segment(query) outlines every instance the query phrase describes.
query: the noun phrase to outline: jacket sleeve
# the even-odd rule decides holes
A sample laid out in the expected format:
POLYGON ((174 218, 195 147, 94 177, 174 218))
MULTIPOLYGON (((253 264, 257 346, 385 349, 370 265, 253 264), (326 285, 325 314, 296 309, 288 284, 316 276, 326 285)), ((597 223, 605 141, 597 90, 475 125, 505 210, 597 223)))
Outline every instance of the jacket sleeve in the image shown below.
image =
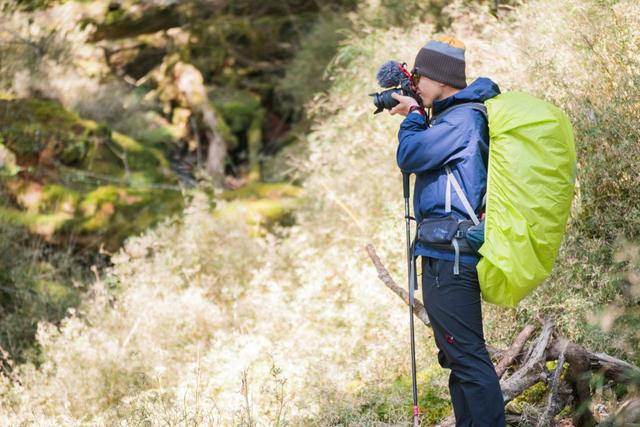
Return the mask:
POLYGON ((396 154, 397 162, 401 170, 408 173, 417 173, 440 168, 451 161, 459 159, 468 142, 467 132, 458 112, 452 112, 437 125, 427 128, 423 117, 414 113, 410 114, 402 121, 398 135, 399 143, 396 154))

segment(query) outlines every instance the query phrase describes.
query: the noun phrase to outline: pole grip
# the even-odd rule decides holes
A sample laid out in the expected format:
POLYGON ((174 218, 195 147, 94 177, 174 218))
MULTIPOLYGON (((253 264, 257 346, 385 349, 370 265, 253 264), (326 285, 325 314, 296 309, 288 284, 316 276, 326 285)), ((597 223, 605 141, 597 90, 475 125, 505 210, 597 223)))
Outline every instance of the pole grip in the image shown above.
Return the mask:
POLYGON ((404 199, 408 199, 410 194, 409 190, 410 180, 410 173, 402 172, 403 176, 403 189, 404 199))

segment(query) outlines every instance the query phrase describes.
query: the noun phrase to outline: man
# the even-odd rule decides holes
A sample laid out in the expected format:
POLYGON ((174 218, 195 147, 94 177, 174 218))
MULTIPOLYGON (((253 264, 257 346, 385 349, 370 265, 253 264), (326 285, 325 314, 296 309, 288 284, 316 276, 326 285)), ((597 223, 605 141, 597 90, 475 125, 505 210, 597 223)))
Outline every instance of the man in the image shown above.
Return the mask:
MULTIPOLYGON (((416 91, 433 116, 430 124, 415 99, 397 94, 392 95, 400 103, 389 112, 406 116, 400 126, 396 161, 403 172, 416 174, 413 203, 415 216, 418 223, 424 218, 441 217, 451 215, 457 219, 470 219, 470 208, 477 217, 481 216, 486 188, 489 141, 486 111, 478 104, 500 93, 497 85, 487 78, 479 78, 467 87, 465 74, 464 43, 451 37, 441 37, 427 43, 416 55, 412 78, 416 91), (451 190, 453 179, 460 185, 463 195, 451 190), (470 207, 465 209, 464 197, 470 207)), ((449 386, 457 426, 474 427, 500 427, 505 425, 504 404, 498 379, 486 348, 483 333, 480 292, 476 266, 480 256, 473 254, 456 254, 455 250, 438 249, 416 242, 415 254, 421 256, 423 297, 432 326, 440 365, 450 369, 449 386)))

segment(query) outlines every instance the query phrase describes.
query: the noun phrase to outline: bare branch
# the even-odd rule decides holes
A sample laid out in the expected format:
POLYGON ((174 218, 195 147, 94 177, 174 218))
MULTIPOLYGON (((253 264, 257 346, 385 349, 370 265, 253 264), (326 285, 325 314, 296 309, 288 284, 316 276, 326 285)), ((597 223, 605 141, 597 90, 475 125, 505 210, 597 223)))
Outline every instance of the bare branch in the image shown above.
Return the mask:
POLYGON ((543 415, 538 422, 537 427, 552 427, 555 423, 554 418, 560 409, 558 402, 558 392, 562 370, 564 366, 566 346, 564 347, 558 357, 557 364, 552 376, 551 383, 549 391, 547 407, 543 415))
POLYGON ((552 335, 554 323, 551 319, 545 319, 543 330, 533 346, 530 357, 525 362, 515 373, 505 380, 501 381, 501 386, 505 403, 510 401, 525 390, 534 384, 539 381, 543 368, 546 357, 545 352, 552 335))
MULTIPOLYGON (((376 253, 374 248, 370 243, 365 246, 367 252, 374 264, 378 273, 378 277, 382 280, 384 284, 388 287, 395 293, 402 298, 405 303, 409 306, 409 295, 408 291, 398 286, 380 260, 376 253)), ((426 310, 421 302, 414 298, 414 313, 425 325, 430 326, 430 322, 426 310)))
POLYGON ((501 378, 509 366, 514 362, 516 358, 521 352, 524 345, 530 337, 535 329, 533 325, 527 324, 519 334, 511 346, 504 354, 495 369, 499 379, 501 378))

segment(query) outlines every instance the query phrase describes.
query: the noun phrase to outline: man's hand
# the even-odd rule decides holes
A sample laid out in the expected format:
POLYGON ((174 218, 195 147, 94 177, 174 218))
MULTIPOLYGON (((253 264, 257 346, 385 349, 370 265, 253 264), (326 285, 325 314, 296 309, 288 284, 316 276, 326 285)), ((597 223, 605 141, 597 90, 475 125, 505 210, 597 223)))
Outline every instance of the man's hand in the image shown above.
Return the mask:
POLYGON ((394 92, 391 95, 393 98, 399 101, 399 104, 394 107, 390 110, 389 110, 391 115, 398 114, 405 116, 409 113, 409 108, 414 105, 418 106, 417 102, 413 97, 400 95, 394 92))

